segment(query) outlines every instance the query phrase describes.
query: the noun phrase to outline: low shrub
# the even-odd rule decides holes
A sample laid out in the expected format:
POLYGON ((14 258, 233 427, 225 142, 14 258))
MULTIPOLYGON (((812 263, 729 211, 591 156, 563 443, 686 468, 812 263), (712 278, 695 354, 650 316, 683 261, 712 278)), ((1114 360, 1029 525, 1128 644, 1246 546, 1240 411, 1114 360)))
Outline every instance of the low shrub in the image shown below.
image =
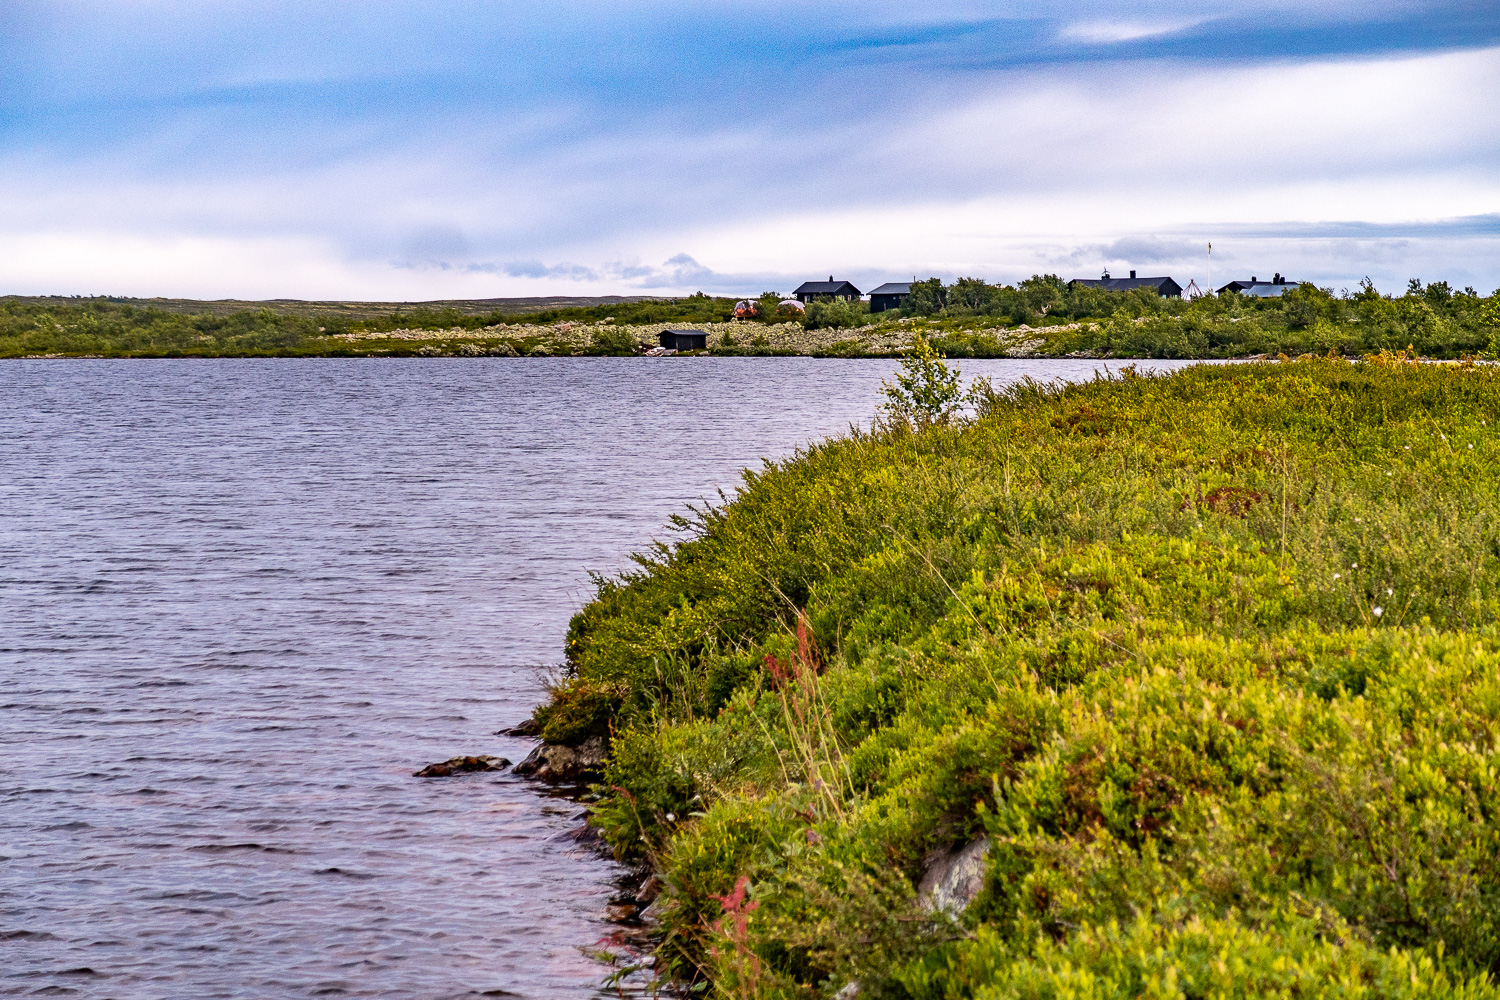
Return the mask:
POLYGON ((1355 363, 1325 359, 1187 369, 1169 377, 1122 376, 1069 387, 1025 383, 982 392, 975 418, 896 422, 819 444, 750 474, 734 502, 681 521, 691 537, 643 556, 635 572, 605 581, 571 625, 568 677, 546 719, 605 718, 615 741, 593 818, 621 857, 641 856, 669 885, 659 969, 727 996, 828 996, 857 979, 862 997, 1353 995, 1496 996, 1490 977, 1500 961, 1500 579, 1500 374, 1484 367, 1413 364, 1398 352, 1355 363), (932 855, 984 836, 988 845, 983 893, 958 917, 930 911, 914 897, 932 855), (606 691, 601 716, 578 708, 606 691))

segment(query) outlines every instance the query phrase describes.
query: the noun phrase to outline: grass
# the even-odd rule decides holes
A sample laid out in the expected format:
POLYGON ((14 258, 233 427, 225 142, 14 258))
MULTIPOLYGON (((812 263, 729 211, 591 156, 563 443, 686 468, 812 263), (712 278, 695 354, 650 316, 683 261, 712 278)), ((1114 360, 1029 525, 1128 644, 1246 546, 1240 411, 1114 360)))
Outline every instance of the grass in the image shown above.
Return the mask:
POLYGON ((36 356, 156 357, 187 356, 631 355, 653 346, 668 326, 706 331, 709 353, 724 355, 792 354, 829 357, 897 357, 921 333, 946 357, 1102 357, 1213 358, 1315 354, 1359 355, 1410 347, 1424 357, 1494 356, 1500 348, 1500 298, 1416 283, 1402 296, 1383 296, 1370 287, 1340 297, 1306 285, 1276 300, 1229 295, 1189 302, 1138 292, 1109 293, 1069 288, 1050 275, 1006 289, 963 281, 965 298, 921 315, 892 312, 870 315, 862 303, 812 303, 805 315, 785 310, 772 314, 776 296, 766 298, 766 322, 732 320, 734 300, 700 294, 674 299, 615 299, 585 304, 578 300, 500 300, 418 304, 189 302, 185 300, 40 299, 0 298, 0 358, 36 356))
POLYGON ((609 733, 612 753, 591 816, 618 853, 658 870, 667 882, 657 968, 702 993, 736 997, 820 997, 857 981, 861 997, 937 998, 1228 996, 1495 997, 1500 941, 1500 376, 1489 366, 1413 364, 1401 353, 1356 362, 1328 359, 1191 368, 1168 377, 1127 376, 1063 388, 1024 384, 985 394, 974 419, 887 424, 823 443, 751 474, 733 501, 679 518, 683 540, 642 555, 635 572, 605 580, 569 628, 567 673, 537 717, 550 740, 609 733), (985 889, 960 918, 930 912, 914 901, 925 857, 987 836, 985 889))

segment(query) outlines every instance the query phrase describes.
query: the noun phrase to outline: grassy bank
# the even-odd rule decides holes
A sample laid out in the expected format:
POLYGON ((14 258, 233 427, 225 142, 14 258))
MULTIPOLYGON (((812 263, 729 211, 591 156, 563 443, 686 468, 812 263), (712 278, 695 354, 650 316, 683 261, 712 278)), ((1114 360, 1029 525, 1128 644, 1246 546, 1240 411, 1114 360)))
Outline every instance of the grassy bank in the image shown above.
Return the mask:
POLYGON ((611 733, 611 755, 592 816, 621 856, 642 860, 664 876, 657 968, 710 995, 820 997, 857 982, 860 996, 909 998, 1311 996, 1494 996, 1500 946, 1500 374, 1486 367, 1417 365, 1390 354, 1358 363, 1321 360, 1211 367, 1055 389, 1029 385, 983 394, 975 421, 894 420, 884 429, 830 441, 750 475, 734 502, 683 520, 687 538, 642 557, 634 573, 604 581, 569 629, 567 673, 538 717, 547 738, 566 743, 611 733), (936 856, 987 837, 982 892, 956 917, 921 904, 915 888, 936 856))
POLYGON ((734 300, 698 294, 674 299, 614 300, 585 304, 540 300, 419 304, 339 303, 196 303, 175 300, 123 302, 104 299, 0 299, 0 358, 38 356, 534 356, 633 355, 655 346, 663 328, 702 329, 713 355, 899 356, 920 333, 948 357, 1063 357, 1223 358, 1306 353, 1356 355, 1410 347, 1424 357, 1455 358, 1500 353, 1500 298, 1450 289, 1446 283, 1412 284, 1403 295, 1383 295, 1371 286, 1341 296, 1306 285, 1273 300, 1230 295, 1188 301, 1158 298, 1150 292, 1107 292, 1068 286, 1050 275, 1003 288, 965 279, 949 287, 927 281, 907 311, 870 314, 863 303, 815 302, 804 313, 776 307, 777 295, 766 295, 758 319, 734 321, 734 300))

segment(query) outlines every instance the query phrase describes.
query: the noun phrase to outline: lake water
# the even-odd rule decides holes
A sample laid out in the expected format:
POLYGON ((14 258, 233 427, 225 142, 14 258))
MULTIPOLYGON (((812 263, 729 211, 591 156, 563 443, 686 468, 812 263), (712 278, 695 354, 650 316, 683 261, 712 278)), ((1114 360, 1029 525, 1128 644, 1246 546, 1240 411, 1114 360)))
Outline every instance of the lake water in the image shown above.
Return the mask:
MULTIPOLYGON (((524 719, 542 694, 538 670, 559 661, 567 619, 589 595, 588 570, 617 570, 684 506, 736 488, 739 470, 872 417, 891 363, 800 359, 493 359, 0 361, 0 995, 154 998, 455 997, 492 994, 538 998, 593 997, 606 970, 579 950, 611 936, 603 914, 621 871, 571 840, 580 807, 506 774, 418 780, 413 769, 457 754, 525 755, 529 743, 493 734, 524 719)), ((991 378, 1090 378, 1099 362, 989 361, 961 365, 991 378)))

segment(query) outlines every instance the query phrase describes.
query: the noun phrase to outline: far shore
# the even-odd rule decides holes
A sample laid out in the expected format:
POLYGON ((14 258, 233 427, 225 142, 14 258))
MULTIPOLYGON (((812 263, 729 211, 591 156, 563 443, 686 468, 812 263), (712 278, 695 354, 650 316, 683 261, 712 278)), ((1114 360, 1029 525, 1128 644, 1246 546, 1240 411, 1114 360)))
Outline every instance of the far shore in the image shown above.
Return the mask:
POLYGON ((642 356, 676 344, 669 331, 702 333, 703 349, 676 355, 787 356, 889 359, 907 356, 920 339, 946 358, 1247 359, 1306 356, 1358 357, 1386 352, 1453 360, 1495 357, 1500 339, 1500 298, 1414 282, 1403 296, 1383 295, 1368 285, 1350 295, 1302 284, 1273 299, 1228 292, 1185 301, 1141 292, 1080 289, 1049 276, 1022 283, 1025 288, 991 287, 988 303, 959 305, 956 294, 877 313, 861 301, 787 302, 770 293, 755 301, 693 295, 674 299, 641 297, 502 299, 418 303, 262 302, 149 299, 0 297, 0 359, 167 357, 513 357, 642 356))

